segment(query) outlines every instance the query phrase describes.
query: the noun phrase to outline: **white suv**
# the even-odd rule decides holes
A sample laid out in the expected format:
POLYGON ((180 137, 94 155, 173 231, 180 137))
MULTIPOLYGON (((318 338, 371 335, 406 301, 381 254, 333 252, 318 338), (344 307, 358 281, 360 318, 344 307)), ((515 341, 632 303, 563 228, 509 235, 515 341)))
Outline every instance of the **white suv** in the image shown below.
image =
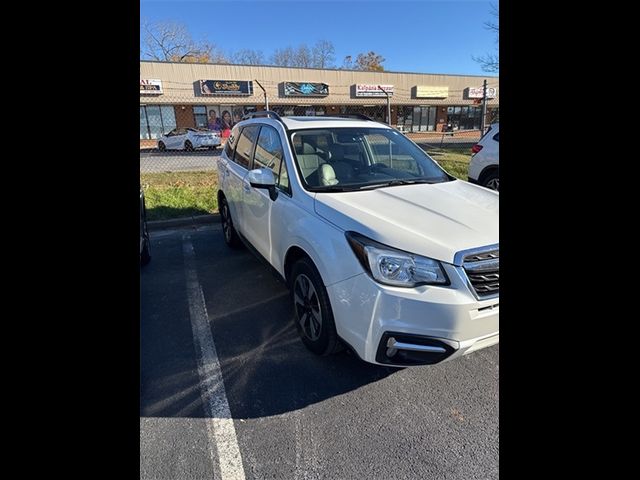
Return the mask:
POLYGON ((491 125, 485 134, 476 145, 472 146, 472 157, 469 166, 468 180, 472 183, 478 184, 497 191, 499 190, 499 123, 491 125))
POLYGON ((269 263, 290 288, 295 323, 305 345, 316 354, 330 354, 345 344, 366 362, 398 366, 432 364, 499 343, 499 250, 498 239, 499 193, 451 177, 419 147, 396 130, 362 116, 281 118, 273 112, 256 112, 235 126, 219 160, 218 200, 225 242, 235 248, 242 242, 269 263))

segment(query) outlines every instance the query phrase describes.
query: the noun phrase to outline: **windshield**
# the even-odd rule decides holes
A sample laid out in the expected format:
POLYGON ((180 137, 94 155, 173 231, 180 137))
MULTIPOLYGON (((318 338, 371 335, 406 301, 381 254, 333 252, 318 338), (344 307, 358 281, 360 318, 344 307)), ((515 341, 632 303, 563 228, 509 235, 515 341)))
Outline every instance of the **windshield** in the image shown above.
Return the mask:
POLYGON ((348 191, 378 188, 417 183, 438 183, 453 180, 426 153, 395 130, 380 128, 329 128, 313 130, 309 129, 293 131, 290 136, 298 170, 301 174, 305 188, 311 191, 348 191))

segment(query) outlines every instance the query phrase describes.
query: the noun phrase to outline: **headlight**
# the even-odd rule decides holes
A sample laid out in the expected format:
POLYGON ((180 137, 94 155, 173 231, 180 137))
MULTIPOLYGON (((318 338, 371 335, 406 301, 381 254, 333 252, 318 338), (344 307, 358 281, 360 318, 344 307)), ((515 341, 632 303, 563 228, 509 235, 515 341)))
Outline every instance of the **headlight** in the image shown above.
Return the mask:
POLYGON ((378 282, 389 285, 404 287, 413 287, 421 285, 446 285, 451 284, 440 262, 429 258, 394 249, 386 246, 354 232, 346 232, 345 235, 354 252, 367 272, 378 282))

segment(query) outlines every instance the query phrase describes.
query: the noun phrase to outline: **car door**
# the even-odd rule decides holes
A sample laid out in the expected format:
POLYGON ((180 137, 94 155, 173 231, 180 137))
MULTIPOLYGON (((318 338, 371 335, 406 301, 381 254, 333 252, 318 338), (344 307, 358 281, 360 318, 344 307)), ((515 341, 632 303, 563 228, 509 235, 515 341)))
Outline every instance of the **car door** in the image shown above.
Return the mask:
POLYGON ((244 235, 259 253, 266 259, 273 264, 273 242, 272 231, 279 217, 278 210, 285 200, 281 193, 290 197, 290 190, 282 143, 280 135, 276 129, 268 125, 262 125, 257 140, 254 152, 252 169, 267 168, 272 170, 276 179, 276 187, 278 191, 278 197, 275 201, 271 200, 267 189, 251 187, 247 177, 243 179, 242 195, 244 230, 244 235))
POLYGON ((180 133, 182 129, 176 128, 170 133, 168 148, 173 149, 181 148, 180 147, 177 142, 177 140, 180 136, 180 133))
POLYGON ((172 149, 173 148, 172 144, 173 138, 177 129, 174 129, 169 132, 165 134, 162 138, 163 143, 164 143, 166 148, 168 149, 172 149))
POLYGON ((233 222, 237 231, 244 235, 245 233, 244 224, 243 181, 249 170, 254 148, 260 125, 254 124, 243 127, 241 131, 233 154, 233 158, 227 164, 226 184, 225 195, 230 208, 233 222))
POLYGON ((173 138, 173 148, 176 149, 180 150, 184 149, 184 143, 187 137, 187 130, 184 128, 178 128, 180 129, 176 129, 176 133, 173 138))

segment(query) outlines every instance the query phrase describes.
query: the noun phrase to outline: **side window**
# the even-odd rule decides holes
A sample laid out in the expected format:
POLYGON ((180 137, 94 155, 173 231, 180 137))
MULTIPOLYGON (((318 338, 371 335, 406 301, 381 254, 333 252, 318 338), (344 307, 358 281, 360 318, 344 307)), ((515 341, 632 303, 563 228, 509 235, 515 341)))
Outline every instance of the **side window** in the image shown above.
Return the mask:
POLYGON ((235 144, 241 129, 237 126, 233 128, 233 129, 230 135, 225 144, 224 151, 228 159, 232 160, 234 151, 235 144))
POLYGON ((499 133, 500 132, 496 133, 493 137, 494 140, 498 142, 499 142, 499 133))
POLYGON ((289 182, 285 163, 283 160, 284 156, 282 144, 277 130, 270 126, 265 125, 261 128, 256 147, 253 168, 268 168, 272 170, 276 179, 276 185, 284 191, 289 191, 289 182))
POLYGON ((270 126, 265 125, 261 128, 254 157, 254 164, 253 168, 268 168, 272 170, 277 177, 283 157, 283 152, 282 145, 279 138, 278 132, 270 126))
POLYGON ((244 128, 239 136, 233 160, 236 163, 248 169, 250 164, 254 144, 260 125, 249 125, 244 128))
POLYGON ((291 191, 286 163, 285 161, 282 161, 280 171, 279 180, 277 184, 278 188, 290 194, 291 194, 291 191))

